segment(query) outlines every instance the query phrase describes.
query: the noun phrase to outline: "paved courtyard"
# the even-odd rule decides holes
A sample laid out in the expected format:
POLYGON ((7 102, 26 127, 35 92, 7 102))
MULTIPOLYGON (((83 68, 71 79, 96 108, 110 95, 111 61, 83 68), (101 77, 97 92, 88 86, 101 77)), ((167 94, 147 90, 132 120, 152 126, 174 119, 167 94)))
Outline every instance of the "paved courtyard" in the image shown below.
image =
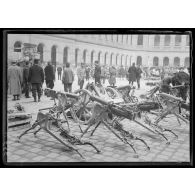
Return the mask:
MULTIPOLYGON (((134 153, 130 146, 124 144, 108 130, 105 127, 100 125, 92 137, 90 137, 90 133, 86 134, 83 139, 86 140, 90 140, 97 148, 101 150, 101 153, 97 154, 93 148, 89 146, 78 146, 80 152, 86 159, 82 159, 75 151, 69 151, 60 143, 44 131, 39 132, 36 137, 31 133, 28 134, 21 138, 21 142, 17 144, 17 136, 21 134, 28 126, 22 129, 17 129, 12 128, 7 130, 7 162, 152 162, 190 162, 189 147, 189 126, 182 122, 181 127, 178 123, 175 117, 171 116, 161 123, 164 127, 172 128, 178 136, 178 139, 171 134, 166 134, 172 144, 167 145, 164 139, 158 135, 153 134, 142 127, 134 123, 136 122, 125 120, 123 123, 125 129, 130 131, 144 139, 150 147, 150 152, 140 141, 134 141, 134 145, 139 155, 139 159, 134 157, 134 153)), ((49 98, 45 96, 42 96, 41 102, 34 103, 32 98, 27 99, 23 97, 18 101, 11 101, 12 97, 8 96, 8 109, 12 107, 17 102, 21 103, 24 107, 26 111, 32 113, 32 122, 36 120, 36 115, 39 109, 51 106, 53 105, 53 101, 49 98)), ((145 81, 142 80, 140 90, 136 90, 135 95, 139 96, 151 87, 145 85, 145 81)), ((77 123, 70 122, 72 133, 79 136, 80 131, 77 123)), ((60 80, 56 80, 54 90, 64 90, 60 80)), ((128 84, 126 80, 121 80, 117 79, 117 85, 121 85, 128 84)), ((78 89, 77 82, 75 80, 73 87, 74 90, 78 89)), ((86 126, 82 126, 82 130, 86 128, 86 126)))

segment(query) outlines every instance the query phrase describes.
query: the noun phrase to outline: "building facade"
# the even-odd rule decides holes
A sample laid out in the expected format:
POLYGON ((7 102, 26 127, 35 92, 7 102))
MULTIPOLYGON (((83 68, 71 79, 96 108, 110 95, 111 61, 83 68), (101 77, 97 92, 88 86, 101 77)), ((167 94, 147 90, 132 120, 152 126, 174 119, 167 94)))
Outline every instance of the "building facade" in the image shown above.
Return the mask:
POLYGON ((16 57, 20 58, 23 44, 28 43, 37 45, 37 50, 40 55, 41 62, 46 62, 51 61, 55 65, 61 65, 70 62, 72 67, 73 66, 77 67, 79 63, 83 62, 89 64, 93 64, 97 59, 101 65, 129 66, 134 62, 143 66, 190 66, 190 35, 157 34, 155 35, 140 34, 138 35, 134 34, 130 35, 112 34, 44 34, 8 34, 8 61, 16 57))

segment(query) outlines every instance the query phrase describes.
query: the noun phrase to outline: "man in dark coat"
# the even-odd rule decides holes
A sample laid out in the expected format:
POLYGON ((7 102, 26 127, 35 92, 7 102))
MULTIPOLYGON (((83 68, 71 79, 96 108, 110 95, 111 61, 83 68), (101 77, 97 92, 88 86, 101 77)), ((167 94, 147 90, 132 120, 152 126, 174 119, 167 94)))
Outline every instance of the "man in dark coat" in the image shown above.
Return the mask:
POLYGON ((58 75, 58 80, 61 80, 62 67, 60 65, 57 69, 58 75))
POLYGON ((72 91, 72 84, 74 80, 74 74, 71 68, 70 67, 70 63, 68 63, 67 62, 66 67, 64 70, 62 78, 62 82, 64 85, 64 91, 67 92, 71 93, 72 91))
POLYGON ((142 71, 139 64, 138 66, 137 64, 136 71, 136 77, 138 88, 139 90, 140 88, 140 82, 142 71))
POLYGON ((135 63, 133 63, 132 66, 131 65, 128 71, 129 75, 129 84, 133 84, 132 85, 134 84, 132 83, 136 81, 136 73, 137 71, 136 70, 135 63))
POLYGON ((26 62, 26 64, 23 70, 23 80, 24 88, 25 96, 26 98, 30 98, 29 94, 30 84, 28 81, 29 71, 29 62, 26 62))
POLYGON ((55 78, 54 73, 55 75, 53 67, 49 61, 48 64, 45 68, 44 70, 45 74, 45 79, 47 88, 53 89, 54 85, 54 80, 55 78))
POLYGON ((98 61, 95 61, 95 68, 94 72, 95 84, 99 84, 97 83, 101 84, 100 77, 101 79, 101 68, 98 61))
POLYGON ((41 92, 43 81, 44 83, 44 73, 42 67, 39 66, 39 61, 40 60, 36 59, 35 58, 34 63, 32 67, 31 66, 29 70, 29 74, 28 81, 31 83, 32 87, 32 94, 34 98, 34 102, 38 101, 37 100, 36 92, 38 95, 38 100, 40 103, 40 99, 42 91, 41 92))

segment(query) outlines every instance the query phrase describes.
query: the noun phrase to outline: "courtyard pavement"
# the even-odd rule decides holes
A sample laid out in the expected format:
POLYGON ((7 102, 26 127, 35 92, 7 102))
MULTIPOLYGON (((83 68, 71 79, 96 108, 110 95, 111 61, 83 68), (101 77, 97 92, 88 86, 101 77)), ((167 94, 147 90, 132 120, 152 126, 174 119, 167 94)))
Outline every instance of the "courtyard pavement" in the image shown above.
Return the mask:
MULTIPOLYGON (((98 154, 91 146, 78 146, 80 152, 86 159, 82 159, 75 151, 69 151, 60 143, 44 131, 43 130, 38 133, 36 137, 31 133, 28 134, 21 138, 20 143, 16 142, 17 138, 23 131, 29 127, 28 125, 22 129, 11 128, 7 130, 7 162, 85 162, 190 162, 189 143, 190 136, 189 131, 189 125, 182 123, 180 126, 174 116, 170 116, 161 123, 164 127, 172 128, 178 136, 178 139, 167 133, 167 136, 172 144, 167 145, 164 139, 158 135, 152 133, 135 123, 135 122, 126 120, 122 122, 126 130, 128 130, 138 136, 142 137, 152 149, 147 150, 143 143, 137 141, 133 141, 135 147, 139 155, 139 159, 134 157, 134 153, 130 146, 123 143, 101 124, 91 138, 89 133, 82 138, 90 141, 102 152, 98 154)), ((16 102, 18 102, 24 107, 26 112, 32 113, 32 124, 36 119, 36 115, 39 109, 48 107, 53 105, 53 101, 49 98, 43 95, 40 102, 33 102, 33 98, 27 99, 23 97, 18 101, 12 101, 12 97, 8 95, 8 109, 13 107, 16 102)), ((141 89, 135 91, 135 95, 138 96, 151 88, 145 85, 145 81, 141 80, 141 89)), ((71 130, 73 134, 79 136, 80 134, 80 130, 77 124, 70 120, 71 130)), ((60 80, 56 80, 54 89, 63 91, 63 86, 60 80)), ((117 86, 128 84, 126 80, 117 79, 117 86)), ((78 89, 77 80, 75 80, 73 87, 74 90, 78 89)), ((82 130, 86 128, 86 126, 82 126, 82 130)))

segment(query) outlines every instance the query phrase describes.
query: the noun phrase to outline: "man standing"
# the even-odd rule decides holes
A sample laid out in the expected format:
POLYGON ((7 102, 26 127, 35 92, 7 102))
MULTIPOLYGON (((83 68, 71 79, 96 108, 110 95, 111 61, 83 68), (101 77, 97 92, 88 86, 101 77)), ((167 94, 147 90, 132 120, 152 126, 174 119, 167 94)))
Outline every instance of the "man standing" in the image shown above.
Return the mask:
POLYGON ((74 74, 71 68, 70 67, 70 63, 68 63, 67 62, 66 67, 64 70, 62 78, 62 82, 64 85, 64 91, 67 92, 71 93, 72 91, 72 84, 74 80, 74 74))
POLYGON ((135 63, 133 63, 132 66, 131 65, 128 71, 129 75, 129 84, 132 84, 132 86, 134 81, 135 83, 136 79, 136 70, 135 63))
POLYGON ((29 90, 30 86, 28 85, 30 85, 28 81, 29 71, 29 62, 26 62, 26 64, 23 71, 23 80, 24 86, 25 96, 26 98, 30 98, 29 94, 29 90))
POLYGON ((57 69, 58 75, 58 80, 61 80, 62 67, 60 65, 57 69))
POLYGON ((90 67, 88 65, 86 68, 86 81, 88 81, 90 77, 90 67))
POLYGON ((116 82, 116 77, 117 71, 115 67, 114 66, 113 64, 111 68, 110 66, 109 72, 110 76, 109 81, 110 86, 115 86, 116 82))
POLYGON ((16 65, 16 62, 12 62, 11 68, 10 66, 8 69, 8 84, 9 88, 8 86, 9 91, 8 93, 12 95, 13 95, 13 101, 18 100, 20 100, 20 96, 22 92, 22 87, 21 89, 22 81, 22 75, 21 68, 16 65))
POLYGON ((78 84, 80 87, 80 89, 82 89, 84 84, 84 80, 86 76, 86 73, 84 63, 81 63, 81 67, 78 67, 77 72, 78 80, 78 84))
POLYGON ((105 64, 101 70, 101 76, 103 83, 104 85, 105 83, 105 82, 107 74, 106 66, 105 64))
POLYGON ((95 84, 99 84, 97 83, 101 84, 100 80, 101 76, 101 68, 98 61, 95 61, 95 68, 94 72, 95 84))
POLYGON ((49 61, 48 64, 45 68, 44 70, 45 74, 45 79, 47 88, 53 89, 54 85, 54 81, 55 77, 54 73, 55 75, 53 67, 49 61))
POLYGON ((140 89, 140 82, 142 71, 139 64, 138 66, 137 64, 136 73, 136 79, 137 81, 138 89, 140 89))
POLYGON ((44 73, 42 67, 39 66, 39 61, 40 60, 36 59, 35 58, 34 63, 32 67, 31 66, 29 70, 29 74, 28 81, 31 83, 32 87, 32 94, 34 98, 34 102, 36 102, 37 100, 36 92, 38 95, 38 100, 40 102, 41 93, 42 93, 41 91, 42 85, 44 81, 44 73))

